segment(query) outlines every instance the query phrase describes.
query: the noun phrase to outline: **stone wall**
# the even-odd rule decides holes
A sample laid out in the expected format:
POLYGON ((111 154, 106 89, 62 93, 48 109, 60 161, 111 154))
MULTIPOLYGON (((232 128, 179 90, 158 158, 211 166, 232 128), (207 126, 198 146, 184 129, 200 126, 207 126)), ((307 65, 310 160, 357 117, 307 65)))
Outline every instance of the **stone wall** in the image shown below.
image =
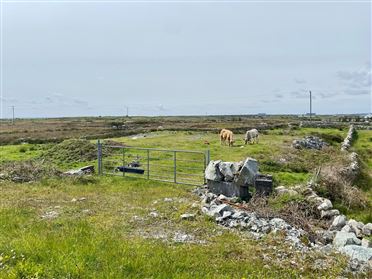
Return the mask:
POLYGON ((349 129, 346 137, 341 145, 341 151, 345 151, 349 149, 352 143, 353 139, 356 134, 356 130, 354 126, 355 125, 350 125, 350 127, 349 129))

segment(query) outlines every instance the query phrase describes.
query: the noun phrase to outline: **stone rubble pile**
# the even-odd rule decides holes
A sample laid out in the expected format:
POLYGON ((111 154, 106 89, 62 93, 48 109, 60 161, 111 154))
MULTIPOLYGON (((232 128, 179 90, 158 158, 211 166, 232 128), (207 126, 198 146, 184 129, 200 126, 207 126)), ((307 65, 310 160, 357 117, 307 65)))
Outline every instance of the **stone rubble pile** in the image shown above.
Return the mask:
MULTIPOLYGON (((248 232, 256 238, 260 238, 269 233, 281 231, 285 234, 287 242, 294 247, 303 251, 307 251, 310 249, 317 249, 321 250, 325 248, 338 251, 349 256, 352 261, 356 261, 360 265, 368 265, 372 259, 372 242, 368 239, 372 234, 372 223, 364 224, 351 219, 349 220, 336 209, 333 209, 333 203, 328 199, 318 196, 312 188, 311 182, 305 187, 298 186, 293 189, 287 189, 282 186, 275 189, 277 194, 303 195, 305 199, 314 204, 319 212, 320 218, 329 222, 329 228, 326 230, 320 230, 316 232, 319 237, 315 242, 310 243, 310 247, 302 243, 301 239, 306 233, 303 229, 293 227, 284 220, 280 218, 266 218, 258 216, 255 212, 249 212, 241 208, 246 202, 239 203, 237 197, 227 197, 222 194, 218 195, 209 191, 208 187, 197 188, 194 192, 202 199, 201 212, 213 218, 219 224, 228 228, 233 228, 248 232)), ((183 216, 182 218, 187 218, 190 216, 183 216)))
POLYGON ((363 262, 367 262, 372 260, 372 242, 368 239, 372 234, 372 223, 364 224, 362 222, 358 222, 352 219, 348 220, 345 215, 340 214, 339 210, 333 208, 332 202, 328 199, 318 196, 312 188, 312 183, 309 183, 306 188, 297 188, 297 190, 287 189, 282 186, 275 189, 278 194, 284 193, 297 194, 301 194, 310 202, 315 203, 316 207, 320 214, 321 218, 329 221, 330 223, 329 229, 324 231, 318 231, 324 245, 331 244, 339 251, 349 256, 353 259, 363 262))
POLYGON ((319 150, 328 145, 328 144, 318 137, 314 136, 306 136, 305 138, 301 139, 294 140, 292 143, 292 146, 297 149, 304 149, 302 148, 311 149, 315 149, 319 150))
POLYGON ((346 151, 350 148, 353 138, 354 137, 356 133, 356 129, 355 129, 354 125, 350 125, 350 127, 348 131, 347 135, 344 140, 342 144, 341 145, 341 151, 346 151))
POLYGON ((286 237, 286 241, 295 247, 303 249, 307 248, 303 245, 300 239, 304 234, 304 230, 295 228, 282 219, 280 218, 266 218, 260 217, 254 212, 249 212, 240 209, 234 208, 230 205, 225 203, 226 201, 235 202, 237 201, 233 198, 229 198, 223 195, 219 195, 209 192, 207 188, 198 188, 194 191, 202 200, 202 207, 201 209, 202 213, 214 218, 217 223, 229 228, 236 228, 244 231, 248 231, 257 239, 271 232, 276 232, 281 231, 285 233, 286 237))

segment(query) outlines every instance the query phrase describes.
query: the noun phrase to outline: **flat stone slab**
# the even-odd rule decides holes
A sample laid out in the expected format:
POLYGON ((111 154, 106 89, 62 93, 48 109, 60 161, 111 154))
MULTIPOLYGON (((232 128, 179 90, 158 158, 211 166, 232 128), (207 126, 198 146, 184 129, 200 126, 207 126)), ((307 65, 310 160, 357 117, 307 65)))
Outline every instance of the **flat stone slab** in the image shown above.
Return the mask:
POLYGON ((255 179, 254 182, 254 186, 256 190, 256 194, 260 195, 264 195, 267 196, 271 194, 273 190, 273 183, 272 176, 270 175, 265 175, 257 174, 255 179))

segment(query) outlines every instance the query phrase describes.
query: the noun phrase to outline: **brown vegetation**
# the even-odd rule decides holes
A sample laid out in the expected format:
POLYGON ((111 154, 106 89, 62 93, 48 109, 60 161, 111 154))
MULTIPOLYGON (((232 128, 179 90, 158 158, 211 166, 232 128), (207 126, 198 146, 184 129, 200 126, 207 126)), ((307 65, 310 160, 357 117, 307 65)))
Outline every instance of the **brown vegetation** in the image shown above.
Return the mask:
POLYGON ((354 183, 357 177, 354 173, 351 173, 345 165, 345 161, 334 161, 321 169, 320 175, 319 182, 315 189, 323 195, 329 198, 333 201, 338 202, 347 207, 348 209, 353 208, 364 208, 368 205, 368 201, 363 193, 359 188, 354 185, 354 183))

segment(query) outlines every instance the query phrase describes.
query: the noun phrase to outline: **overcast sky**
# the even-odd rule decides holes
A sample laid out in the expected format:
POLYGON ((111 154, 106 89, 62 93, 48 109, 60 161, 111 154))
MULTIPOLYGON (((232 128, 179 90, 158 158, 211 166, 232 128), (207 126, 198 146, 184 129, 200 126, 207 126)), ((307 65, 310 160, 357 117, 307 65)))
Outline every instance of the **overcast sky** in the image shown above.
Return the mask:
POLYGON ((2 112, 4 117, 11 117, 11 106, 15 105, 17 117, 32 117, 118 115, 124 114, 127 106, 131 115, 248 114, 263 112, 276 114, 306 113, 308 109, 308 90, 312 90, 314 97, 313 105, 315 113, 361 113, 371 111, 371 4, 367 2, 357 3, 156 3, 13 3, 7 2, 2 4, 3 59, 2 112))

